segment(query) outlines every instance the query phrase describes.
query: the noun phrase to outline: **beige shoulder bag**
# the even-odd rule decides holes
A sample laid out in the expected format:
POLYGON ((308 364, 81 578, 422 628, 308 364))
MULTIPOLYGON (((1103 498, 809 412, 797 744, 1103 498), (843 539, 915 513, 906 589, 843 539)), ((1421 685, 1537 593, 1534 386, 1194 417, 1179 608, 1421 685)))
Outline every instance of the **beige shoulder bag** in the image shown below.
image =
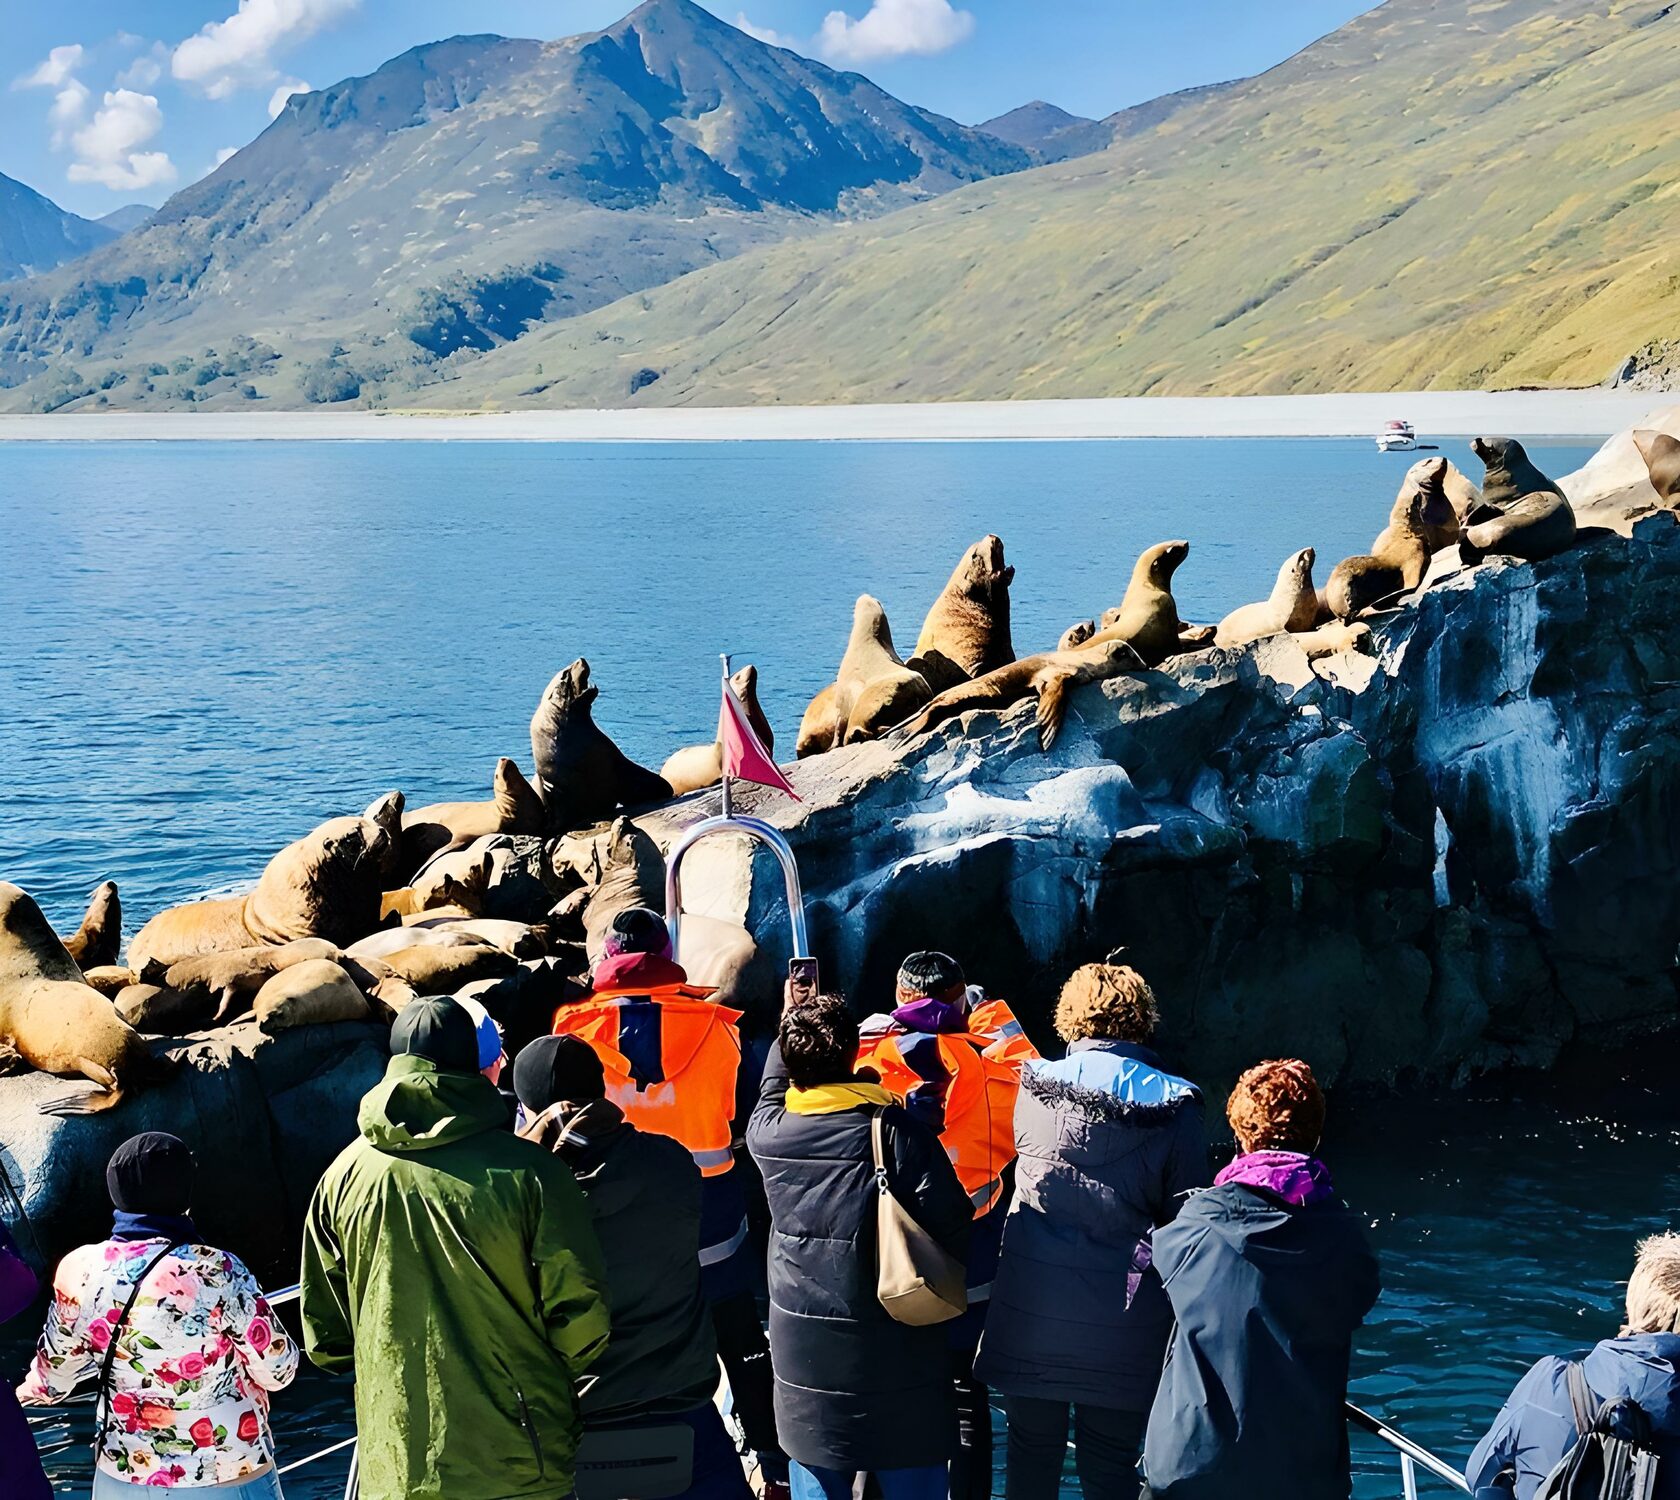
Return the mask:
POLYGON ((893 1194, 887 1173, 882 1109, 876 1109, 872 1115, 871 1138, 877 1190, 878 1300, 893 1319, 913 1327, 937 1324, 959 1316, 967 1309, 966 1269, 914 1220, 893 1194))

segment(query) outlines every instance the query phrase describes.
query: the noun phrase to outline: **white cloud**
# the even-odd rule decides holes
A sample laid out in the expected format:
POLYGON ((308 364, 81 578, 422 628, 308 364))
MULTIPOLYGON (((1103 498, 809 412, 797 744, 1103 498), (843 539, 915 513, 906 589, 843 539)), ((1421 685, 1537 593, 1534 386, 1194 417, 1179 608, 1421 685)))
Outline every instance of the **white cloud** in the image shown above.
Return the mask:
POLYGON ((211 98, 224 99, 242 88, 258 87, 271 83, 277 75, 271 54, 303 40, 357 7, 359 0, 239 0, 238 9, 225 20, 209 23, 174 49, 171 67, 175 79, 198 86, 211 98))
POLYGON ((131 192, 174 182, 178 173, 166 152, 141 150, 163 127, 163 114, 155 97, 120 88, 103 94, 103 104, 89 123, 76 131, 70 140, 77 158, 68 169, 69 180, 76 183, 97 183, 114 190, 131 192))
POLYGON ((761 27, 752 22, 744 12, 739 12, 732 23, 737 29, 761 42, 774 46, 798 51, 800 47, 798 40, 781 33, 771 28, 761 27))
POLYGON ((51 142, 54 149, 62 149, 72 133, 83 121, 91 96, 90 90, 78 80, 71 78, 55 95, 53 103, 48 112, 48 118, 53 127, 51 142))
POLYGON ((975 17, 968 11, 954 9, 949 0, 874 0, 867 13, 855 21, 846 11, 834 10, 826 16, 817 39, 817 47, 829 60, 860 63, 912 55, 934 55, 965 41, 975 31, 975 17))
POLYGON ((43 87, 57 89, 62 87, 84 60, 85 50, 79 43, 52 48, 48 55, 32 72, 16 79, 12 88, 43 87))
POLYGON ((281 83, 272 94, 267 107, 270 119, 277 118, 284 109, 289 99, 296 94, 312 92, 312 85, 300 79, 292 78, 281 83))
MULTIPOLYGON (((169 48, 162 42, 153 42, 147 50, 140 55, 125 69, 118 74, 115 81, 118 87, 144 87, 157 83, 162 76, 170 56, 169 48)), ((141 39, 130 38, 130 45, 141 44, 141 39)))
POLYGON ((237 154, 240 148, 232 147, 225 147, 218 150, 211 171, 217 169, 237 154))

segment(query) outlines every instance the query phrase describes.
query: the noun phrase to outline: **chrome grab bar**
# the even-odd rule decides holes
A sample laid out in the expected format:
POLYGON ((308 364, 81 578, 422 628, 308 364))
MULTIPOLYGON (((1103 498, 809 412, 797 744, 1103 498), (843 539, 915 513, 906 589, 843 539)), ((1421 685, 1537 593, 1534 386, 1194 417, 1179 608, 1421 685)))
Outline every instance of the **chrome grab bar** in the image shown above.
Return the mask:
POLYGON ((1399 1452, 1404 1500, 1416 1500, 1417 1490, 1415 1470, 1420 1468, 1462 1493, 1471 1493, 1470 1486, 1462 1474, 1432 1453, 1362 1409, 1350 1402, 1345 1405, 1348 1423, 1394 1448, 1399 1452))
POLYGON ((794 957, 809 957, 809 945, 801 886, 795 856, 785 837, 768 823, 753 817, 724 815, 707 819, 690 828, 675 845, 667 861, 665 902, 667 927, 670 935, 673 959, 680 962, 681 895, 680 874, 683 858, 699 841, 720 834, 737 834, 746 836, 769 847, 781 866, 787 890, 794 957))

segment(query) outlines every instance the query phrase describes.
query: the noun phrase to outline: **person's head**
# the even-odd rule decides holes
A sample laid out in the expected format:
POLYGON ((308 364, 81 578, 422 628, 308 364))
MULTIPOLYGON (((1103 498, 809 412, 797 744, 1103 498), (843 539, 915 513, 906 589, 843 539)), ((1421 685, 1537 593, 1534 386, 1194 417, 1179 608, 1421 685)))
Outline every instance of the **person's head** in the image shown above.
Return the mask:
POLYGON ((1076 969, 1061 989, 1055 1014, 1055 1027, 1059 1036, 1068 1043, 1093 1039, 1142 1044, 1150 1042, 1160 1019, 1154 994, 1141 975, 1128 966, 1105 964, 1088 964, 1076 969))
POLYGON ((454 997, 455 1003, 465 1010, 473 1021, 478 1042, 478 1070, 494 1084, 498 1084, 506 1062, 501 1028, 480 1001, 464 995, 454 997))
POLYGON ((1325 1115, 1325 1100, 1310 1067, 1301 1060, 1265 1061, 1241 1075, 1227 1103, 1227 1115, 1241 1154, 1270 1150, 1312 1154, 1321 1139, 1325 1115))
POLYGON ((966 983, 963 971, 954 958, 938 951, 920 951, 907 957, 899 969, 896 982, 897 1003, 907 1005, 925 999, 955 1002, 963 998, 966 983))
POLYGON ((778 1038, 783 1060, 793 1086, 806 1089, 849 1080, 854 1076, 859 1042, 858 1025, 842 997, 823 993, 786 1010, 781 1019, 778 1038))
POLYGON ((390 1049, 393 1057, 412 1056, 428 1060, 441 1070, 466 1073, 479 1073, 480 1044, 477 1029, 470 1014, 451 997, 420 997, 406 1004, 398 1014, 390 1032, 390 1049))
POLYGON ((528 1117, 536 1117, 557 1104, 582 1105, 605 1098, 605 1077, 602 1062, 590 1044, 573 1035, 539 1037, 521 1050, 513 1064, 513 1089, 528 1117))
POLYGON ((616 914, 603 940, 604 955, 609 958, 632 954, 650 955, 669 959, 671 955, 670 933, 662 916, 647 908, 633 907, 616 914))
POLYGON ((1624 1336, 1651 1333, 1680 1333, 1680 1234, 1668 1232, 1649 1237, 1639 1243, 1635 1267, 1629 1282, 1626 1301, 1626 1324, 1622 1331, 1624 1336))
POLYGON ((148 1132, 134 1136, 120 1145, 110 1159, 106 1173, 107 1188, 114 1208, 124 1213, 182 1216, 191 1210, 196 1164, 190 1148, 180 1138, 164 1132, 148 1132))

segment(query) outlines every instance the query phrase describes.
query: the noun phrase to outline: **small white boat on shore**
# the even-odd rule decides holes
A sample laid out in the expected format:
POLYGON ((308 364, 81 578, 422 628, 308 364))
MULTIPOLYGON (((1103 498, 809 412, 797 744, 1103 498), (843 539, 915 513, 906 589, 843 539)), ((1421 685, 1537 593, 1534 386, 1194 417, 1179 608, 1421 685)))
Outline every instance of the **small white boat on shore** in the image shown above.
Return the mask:
POLYGON ((1418 446, 1415 431, 1411 424, 1405 421, 1391 421, 1376 437, 1375 441, 1379 451, 1386 452, 1413 450, 1418 446))

